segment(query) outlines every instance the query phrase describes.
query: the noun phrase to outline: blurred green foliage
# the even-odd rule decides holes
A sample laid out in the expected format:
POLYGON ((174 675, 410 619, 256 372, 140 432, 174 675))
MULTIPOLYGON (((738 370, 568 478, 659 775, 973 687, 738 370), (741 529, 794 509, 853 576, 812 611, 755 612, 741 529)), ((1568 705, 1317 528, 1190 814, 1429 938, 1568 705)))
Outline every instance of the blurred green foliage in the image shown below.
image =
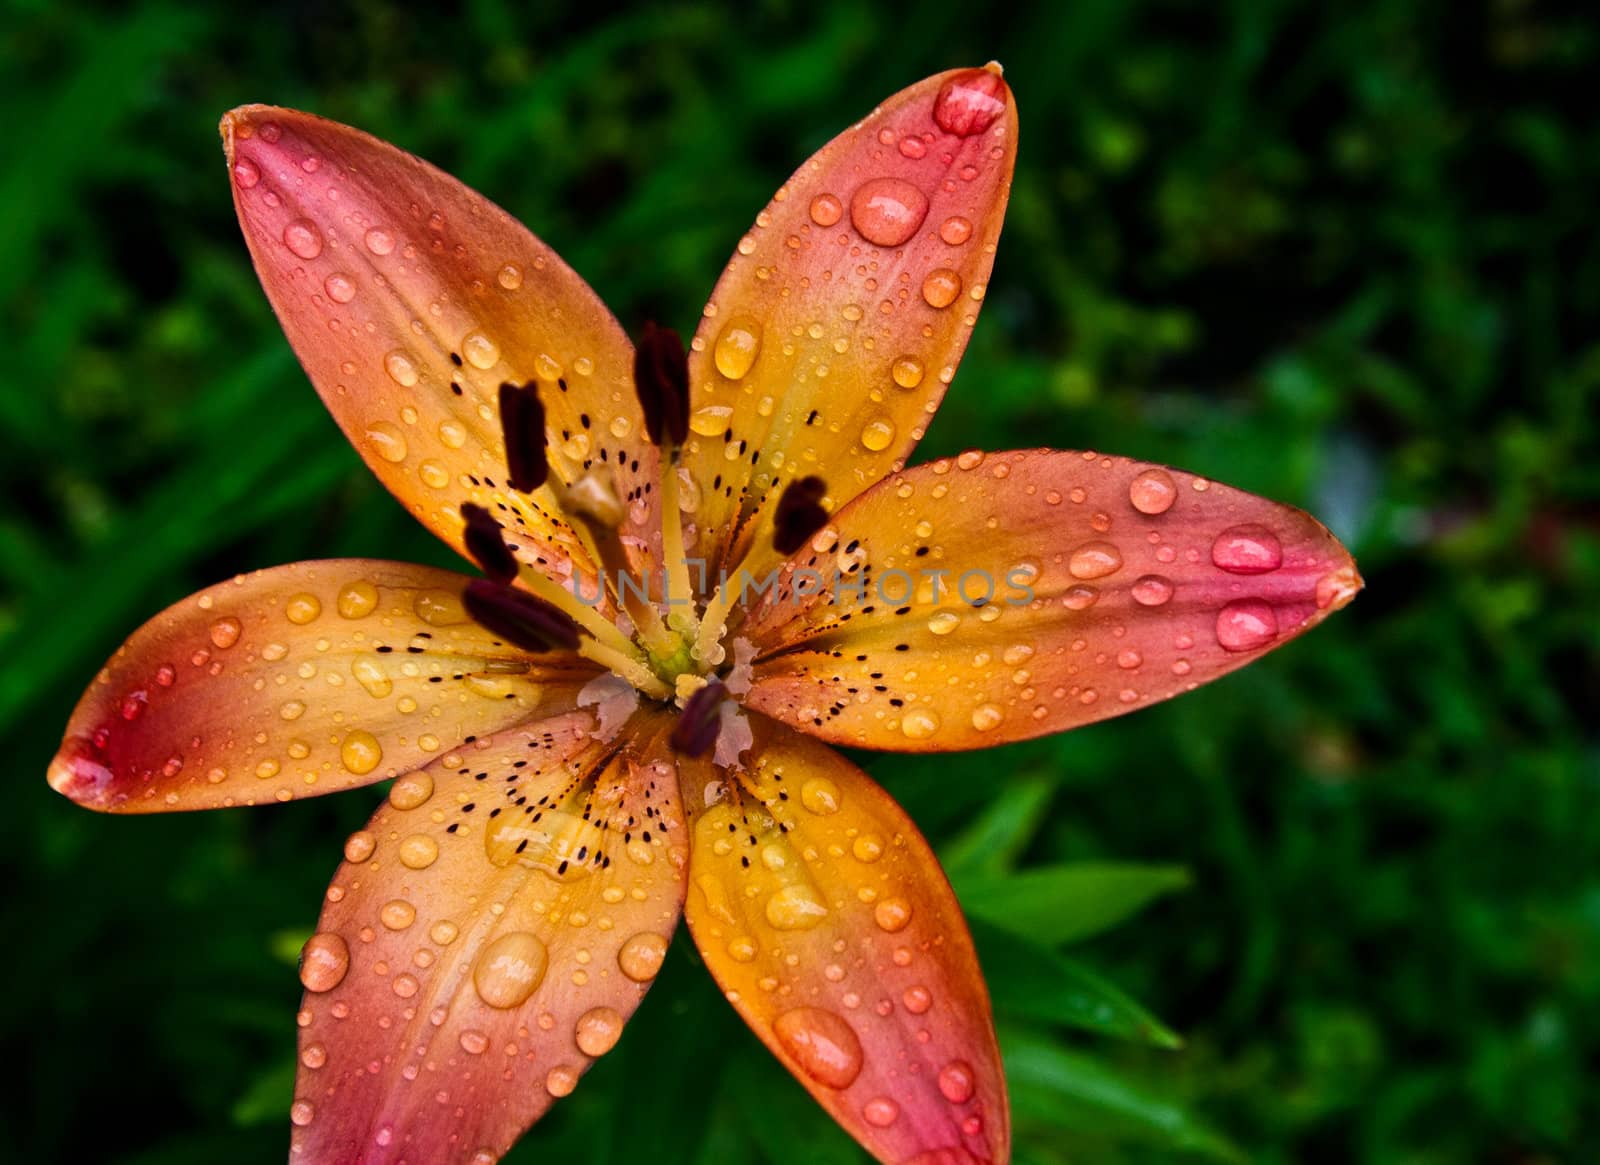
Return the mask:
MULTIPOLYGON (((1524 0, 1297 2, 862 5, 839 0, 626 10, 481 0, 424 11, 384 0, 221 9, 4 0, 0 28, 0 292, 13 350, 0 377, 0 719, 16 748, 3 834, 5 967, 6 1143, 18 1160, 167 1164, 282 1160, 298 988, 291 964, 347 830, 364 821, 374 798, 360 793, 265 810, 163 819, 101 819, 50 794, 42 774, 76 695, 124 635, 165 604, 238 570, 342 554, 449 561, 371 479, 324 414, 281 338, 237 234, 214 122, 232 104, 271 100, 357 124, 438 162, 515 212, 579 268, 630 327, 652 317, 687 330, 739 232, 794 165, 883 96, 933 70, 1001 58, 1019 100, 1022 144, 1013 201, 983 323, 925 448, 1092 447, 1169 462, 1314 510, 1357 551, 1370 588, 1350 609, 1266 662, 1173 704, 1066 736, 947 761, 865 759, 942 848, 988 961, 1010 1066, 1020 1161, 1574 1162, 1600 1160, 1600 619, 1600 231, 1600 29, 1587 5, 1524 0), (1014 933, 1010 894, 1052 926, 1014 933)), ((742 1029, 682 942, 624 1040, 512 1159, 686 1162, 856 1162, 860 1154, 742 1029)))

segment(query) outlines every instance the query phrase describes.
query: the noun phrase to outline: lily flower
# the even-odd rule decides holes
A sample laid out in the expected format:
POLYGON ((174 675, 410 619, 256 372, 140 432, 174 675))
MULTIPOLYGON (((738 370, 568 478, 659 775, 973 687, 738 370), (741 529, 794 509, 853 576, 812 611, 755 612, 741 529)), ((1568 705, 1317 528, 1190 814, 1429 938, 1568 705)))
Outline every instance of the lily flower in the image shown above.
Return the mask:
POLYGON ((72 716, 49 783, 84 807, 130 813, 268 804, 393 780, 368 826, 349 837, 304 955, 291 1161, 494 1162, 613 1045, 659 971, 681 914, 700 958, 755 1034, 865 1150, 884 1162, 1006 1162, 1008 1102, 986 989, 961 910, 925 838, 885 791, 830 745, 924 753, 980 748, 1066 730, 1177 696, 1262 656, 1347 603, 1362 585, 1349 554, 1309 515, 1175 469, 1093 452, 975 452, 905 468, 954 374, 984 298, 1013 172, 1018 122, 996 65, 935 75, 895 95, 804 163, 741 237, 689 344, 653 328, 634 346, 586 283, 506 212, 421 160, 353 129, 291 110, 247 105, 221 120, 235 203, 257 271, 290 341, 327 406, 377 476, 427 527, 482 568, 483 579, 381 560, 313 561, 245 574, 176 604, 139 629, 92 683, 72 716))

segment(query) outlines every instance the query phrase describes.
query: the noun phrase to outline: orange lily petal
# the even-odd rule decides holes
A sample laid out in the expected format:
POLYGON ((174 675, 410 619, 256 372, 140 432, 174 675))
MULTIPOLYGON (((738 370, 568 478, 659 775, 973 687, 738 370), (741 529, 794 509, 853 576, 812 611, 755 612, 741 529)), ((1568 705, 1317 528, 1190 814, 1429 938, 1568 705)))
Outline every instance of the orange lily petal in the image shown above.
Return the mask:
POLYGON ((467 579, 447 571, 371 560, 333 560, 284 566, 237 577, 177 603, 139 629, 107 664, 74 711, 48 777, 53 788, 92 809, 134 812, 212 808, 322 794, 394 777, 469 738, 575 706, 577 694, 597 669, 574 655, 531 656, 503 644, 467 618, 459 599, 467 579))
POLYGON ((699 489, 693 518, 703 532, 700 554, 711 557, 739 535, 734 520, 791 479, 820 472, 836 508, 905 462, 944 394, 966 345, 986 287, 1009 193, 1016 146, 1016 112, 997 66, 940 73, 898 93, 816 153, 777 193, 744 237, 711 296, 690 351, 692 426, 684 460, 699 489))
POLYGON ((752 767, 727 779, 704 763, 680 769, 694 820, 686 919, 703 959, 743 1019, 830 1114, 880 1160, 888 1162, 1004 1162, 1010 1149, 1007 1103, 989 1001, 965 921, 936 859, 910 819, 879 786, 832 749, 755 714, 752 767))
POLYGON ((681 908, 688 847, 672 765, 644 737, 650 722, 637 718, 618 748, 594 741, 590 717, 576 713, 483 739, 398 780, 366 828, 349 837, 316 932, 302 954, 303 1001, 291 1161, 492 1163, 617 1040, 659 969, 681 908))
POLYGON ((632 347, 613 317, 581 278, 507 213, 433 166, 355 129, 292 110, 247 105, 224 116, 222 127, 238 215, 259 276, 294 349, 330 411, 385 486, 448 544, 462 551, 460 504, 467 500, 504 514, 525 559, 561 579, 574 567, 588 575, 593 568, 548 487, 526 497, 509 490, 498 390, 504 382, 536 383, 545 409, 551 475, 567 483, 600 464, 614 471, 618 494, 630 503, 625 543, 659 552, 659 522, 654 516, 655 451, 645 441, 631 377, 632 347))
POLYGON ((757 610, 743 633, 760 648, 749 704, 825 740, 879 749, 938 751, 979 747, 1051 733, 1121 714, 1182 693, 1236 669, 1315 625, 1352 598, 1362 584, 1349 554, 1319 522, 1303 512, 1177 470, 1090 453, 1031 451, 987 456, 974 452, 913 469, 887 480, 844 511, 789 564, 862 583, 822 587, 821 597, 793 601, 782 587, 757 610))

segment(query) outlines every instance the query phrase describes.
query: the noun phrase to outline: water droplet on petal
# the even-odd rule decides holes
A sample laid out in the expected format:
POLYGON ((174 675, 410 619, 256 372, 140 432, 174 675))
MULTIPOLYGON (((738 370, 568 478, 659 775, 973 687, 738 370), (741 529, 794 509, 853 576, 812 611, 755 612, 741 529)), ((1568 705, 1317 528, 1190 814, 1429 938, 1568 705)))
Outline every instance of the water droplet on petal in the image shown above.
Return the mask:
POLYGON ((946 81, 934 101, 934 121, 947 132, 962 138, 983 133, 1006 110, 1006 85, 999 75, 986 69, 974 69, 964 71, 946 81))
POLYGON ((1114 544, 1103 541, 1094 541, 1083 544, 1074 550, 1069 559, 1068 568, 1073 577, 1086 580, 1101 578, 1119 570, 1123 564, 1121 553, 1114 544))
POLYGON ((936 613, 930 617, 927 623, 928 629, 931 634, 938 636, 948 635, 955 631, 960 624, 960 616, 952 611, 945 610, 936 613))
POLYGON ((1003 712, 999 707, 993 704, 983 704, 974 710, 971 719, 974 728, 982 733, 992 730, 1000 724, 1003 718, 1003 712))
POLYGON ((801 800, 804 807, 812 813, 823 816, 830 815, 838 811, 841 803, 840 791, 834 782, 824 777, 815 777, 804 781, 801 790, 801 800))
POLYGON ((960 216, 952 216, 944 221, 939 230, 942 241, 951 246, 959 246, 964 244, 970 239, 973 229, 973 224, 967 218, 960 216))
POLYGON ((969 1063, 957 1059, 949 1063, 941 1071, 938 1078, 938 1085, 942 1095, 949 1101, 956 1104, 964 1103, 973 1097, 975 1090, 975 1075, 969 1063))
POLYGON ((1135 582, 1131 590, 1132 596, 1136 602, 1144 606, 1160 606, 1171 600, 1175 588, 1171 581, 1162 575, 1144 575, 1135 582))
POLYGON ((614 1047, 620 1036, 623 1026, 623 1018, 617 1011, 609 1007, 598 1007, 585 1012, 577 1022, 574 1034, 577 1045, 584 1054, 593 1057, 603 1055, 614 1047))
POLYGON ((439 858, 439 847, 434 838, 426 834, 414 834, 402 841, 399 850, 400 862, 409 869, 418 870, 428 868, 439 858))
POLYGON ((344 853, 346 860, 352 863, 359 863, 365 861, 372 856, 376 846, 376 839, 370 831, 360 830, 350 835, 345 844, 344 853))
POLYGON ((297 625, 306 625, 314 621, 320 616, 322 608, 320 600, 316 595, 309 593, 300 593, 290 598, 285 605, 285 616, 291 622, 297 625))
POLYGON ((912 915, 912 906, 905 898, 891 897, 879 901, 874 908, 874 920, 880 929, 890 933, 898 932, 908 925, 912 915))
POLYGON ((415 921, 416 913, 415 907, 409 902, 402 899, 395 899, 384 904, 379 913, 379 920, 387 930, 396 931, 408 929, 415 921))
POLYGON ((661 966, 668 948, 668 940, 659 934, 641 932, 628 939, 618 952, 618 965, 625 975, 636 982, 648 982, 656 976, 661 966))
POLYGON ((922 286, 922 294, 925 301, 932 307, 939 309, 947 307, 957 299, 962 289, 962 282, 959 274, 950 268, 939 268, 927 273, 922 286))
POLYGON ((319 993, 331 990, 344 980, 349 968, 350 958, 347 944, 340 935, 330 932, 318 932, 308 940, 301 953, 299 974, 302 983, 308 991, 319 993))
POLYGON ((1147 515, 1159 515, 1169 510, 1176 498, 1177 492, 1175 484, 1170 474, 1160 468, 1150 468, 1139 473, 1129 485, 1129 501, 1135 509, 1147 515))
POLYGON ((884 1128, 891 1125, 898 1119, 899 1107, 892 1099, 885 1097, 878 1097, 868 1101, 863 1107, 862 1114, 867 1123, 879 1128, 884 1128))
POLYGON ((817 225, 824 227, 830 227, 838 223, 843 213, 842 204, 836 196, 830 193, 823 193, 815 197, 810 204, 810 216, 817 225))
POLYGON ((808 930, 819 924, 828 913, 827 907, 817 896, 810 886, 803 883, 795 883, 782 887, 769 898, 765 910, 766 918, 771 925, 780 930, 808 930))
POLYGON ((813 1007, 800 1007, 785 1012, 774 1021, 773 1030, 781 1046, 797 1062, 807 1077, 828 1088, 841 1089, 849 1087, 860 1074, 864 1062, 861 1042, 854 1029, 844 1018, 833 1012, 813 1007))
POLYGON ((353 774, 360 775, 371 773, 378 765, 382 758, 382 748, 377 739, 369 731, 357 730, 347 734, 342 743, 340 752, 342 765, 353 774))
POLYGON ((394 236, 386 230, 379 228, 372 228, 365 233, 364 240, 366 247, 374 254, 382 256, 390 254, 394 250, 396 243, 394 236))
POLYGON ((867 422, 862 431, 860 440, 863 446, 874 453, 887 449, 894 439, 896 431, 894 423, 886 417, 879 417, 867 422))
POLYGON ((852 196, 850 210, 852 222, 858 232, 871 243, 886 247, 897 247, 911 239, 921 225, 928 211, 928 198, 916 187, 900 178, 882 177, 869 180, 861 185, 852 196))
POLYGON ((303 259, 315 259, 323 250, 323 241, 314 224, 304 218, 291 221, 283 230, 283 241, 292 253, 303 259))
POLYGON ((231 617, 223 617, 213 622, 210 627, 209 634, 212 643, 219 649, 226 649, 232 647, 238 640, 242 631, 242 625, 238 619, 231 617))
POLYGON ((723 327, 715 343, 713 355, 716 367, 723 376, 731 380, 741 379, 749 372, 760 352, 762 336, 762 325, 751 316, 737 316, 729 320, 723 327))
POLYGON ((324 282, 324 288, 330 300, 339 304, 344 304, 353 300, 357 293, 356 285, 349 276, 341 272, 336 272, 328 276, 324 282))
POLYGON ((259 182, 260 172, 255 163, 248 158, 240 157, 235 162, 233 169, 236 182, 241 189, 251 189, 259 182))
POLYGON ((315 1116, 315 1108, 310 1102, 303 1100, 295 1100, 290 1109, 290 1115, 291 1123, 300 1127, 304 1127, 310 1124, 315 1116))
POLYGON ((911 356, 902 356, 894 363, 891 372, 895 384, 904 389, 913 389, 922 382, 925 372, 923 362, 911 356))
POLYGON ((390 789, 389 800, 394 808, 404 811, 415 809, 426 803, 433 793, 434 785, 432 777, 424 772, 411 772, 399 778, 390 789))
POLYGON ((489 1038, 485 1033, 475 1030, 467 1030, 462 1032, 459 1038, 460 1045, 465 1052, 472 1055, 481 1055, 489 1046, 489 1038))
POLYGON ((1276 612, 1270 604, 1258 599, 1247 599, 1230 602, 1217 614, 1216 635, 1221 646, 1227 650, 1237 652, 1257 649, 1271 642, 1278 636, 1279 630, 1276 612))
POLYGON ((537 936, 525 931, 516 931, 499 936, 480 955, 473 969, 474 986, 480 998, 491 1007, 507 1009, 519 1006, 533 994, 544 978, 548 962, 548 953, 545 945, 537 936))
POLYGON ((1258 524, 1246 524, 1228 528, 1216 536, 1211 551, 1213 564, 1224 570, 1236 574, 1262 574, 1278 569, 1282 564, 1283 557, 1280 541, 1272 531, 1258 524))
POLYGON ((578 1080, 578 1072, 570 1066, 558 1066, 550 1069, 545 1081, 546 1090, 553 1096, 559 1098, 569 1095, 574 1089, 578 1080))
POLYGON ((493 368, 500 358, 500 349, 498 344, 484 332, 475 330, 467 333, 461 341, 462 354, 468 363, 480 370, 487 370, 493 368))
POLYGON ((409 352, 402 349, 395 349, 384 356, 384 366, 389 376, 403 387, 411 387, 416 385, 420 378, 415 361, 409 352))
POLYGON ((513 264, 506 264, 498 271, 497 280, 501 287, 507 290, 516 290, 521 286, 523 279, 523 274, 520 268, 513 264))
POLYGON ((933 711, 926 709, 914 709, 906 712, 901 719, 901 730, 906 737, 916 740, 928 739, 936 733, 941 724, 939 716, 933 711))

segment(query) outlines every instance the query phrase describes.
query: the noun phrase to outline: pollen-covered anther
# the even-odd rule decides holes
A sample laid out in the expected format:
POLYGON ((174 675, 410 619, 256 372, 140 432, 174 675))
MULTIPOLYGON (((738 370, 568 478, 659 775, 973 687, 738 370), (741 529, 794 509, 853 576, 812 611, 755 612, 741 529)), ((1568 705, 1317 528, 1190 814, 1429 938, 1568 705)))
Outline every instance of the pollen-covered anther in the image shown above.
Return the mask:
POLYGON ((812 475, 790 482, 779 499, 774 518, 773 546, 781 553, 787 555, 795 553, 828 522, 828 514, 821 504, 826 492, 826 486, 822 478, 812 475))
POLYGON ((689 380, 687 354, 682 339, 676 331, 657 327, 647 322, 634 352, 634 380, 647 431, 652 442, 659 446, 664 444, 681 445, 687 440, 689 411, 689 380))
POLYGON ((614 472, 609 465, 596 465, 570 484, 563 493, 562 502, 567 510, 591 525, 607 530, 617 530, 622 524, 626 513, 617 488, 614 472))
POLYGON ((515 578, 518 572, 518 563, 512 550, 505 542, 501 526, 487 510, 473 503, 462 503, 460 510, 465 526, 462 539, 469 554, 489 578, 503 583, 515 578))
POLYGON ((580 643, 577 625, 565 614, 546 602, 513 587, 490 580, 473 580, 465 589, 462 600, 468 612, 477 623, 506 641, 531 652, 544 652, 558 649, 575 650, 580 643))
POLYGON ((671 735, 671 744, 676 751, 691 757, 701 757, 716 744, 722 723, 720 706, 728 696, 727 688, 714 678, 690 696, 671 735))
POLYGON ((548 475, 548 461, 545 448, 545 412, 535 384, 521 386, 509 382, 501 384, 499 391, 500 420, 502 427, 510 486, 519 492, 530 493, 546 482, 548 475))

